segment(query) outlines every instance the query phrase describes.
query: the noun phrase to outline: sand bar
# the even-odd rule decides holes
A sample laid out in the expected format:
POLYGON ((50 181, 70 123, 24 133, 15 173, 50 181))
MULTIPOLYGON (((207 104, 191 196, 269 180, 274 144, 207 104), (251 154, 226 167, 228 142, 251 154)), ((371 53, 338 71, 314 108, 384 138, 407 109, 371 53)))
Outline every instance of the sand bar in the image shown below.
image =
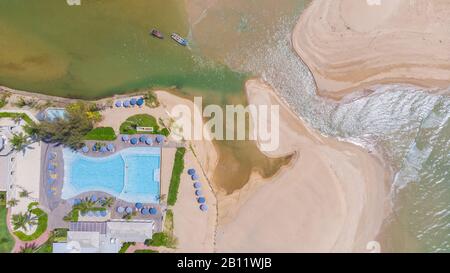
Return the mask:
POLYGON ((280 104, 280 133, 283 137, 279 149, 266 155, 279 156, 295 152, 295 157, 289 166, 284 168, 275 176, 269 179, 262 179, 255 175, 243 189, 228 196, 219 196, 219 227, 217 233, 217 251, 234 252, 250 252, 254 251, 269 252, 332 252, 365 251, 368 242, 375 240, 387 211, 386 203, 389 183, 391 174, 378 158, 361 148, 351 144, 324 137, 311 130, 288 109, 277 97, 270 87, 257 80, 248 81, 246 86, 249 103, 257 105, 273 105, 280 104))
POLYGON ((293 35, 293 46, 298 53, 311 70, 317 83, 319 94, 338 99, 350 92, 356 87, 363 87, 378 83, 409 83, 431 88, 449 87, 450 80, 450 2, 445 0, 412 1, 408 0, 380 0, 376 1, 362 0, 315 0, 302 14, 295 28, 293 35))

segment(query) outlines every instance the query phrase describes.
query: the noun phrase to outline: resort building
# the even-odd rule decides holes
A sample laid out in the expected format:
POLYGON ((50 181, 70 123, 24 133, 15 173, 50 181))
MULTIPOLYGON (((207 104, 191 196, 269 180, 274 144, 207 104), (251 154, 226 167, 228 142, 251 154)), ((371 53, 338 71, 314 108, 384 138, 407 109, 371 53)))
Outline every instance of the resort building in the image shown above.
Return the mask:
POLYGON ((67 238, 67 242, 53 244, 53 253, 118 253, 123 243, 130 242, 144 243, 148 239, 152 237, 155 226, 153 221, 109 221, 107 222, 81 222, 71 223, 67 238))

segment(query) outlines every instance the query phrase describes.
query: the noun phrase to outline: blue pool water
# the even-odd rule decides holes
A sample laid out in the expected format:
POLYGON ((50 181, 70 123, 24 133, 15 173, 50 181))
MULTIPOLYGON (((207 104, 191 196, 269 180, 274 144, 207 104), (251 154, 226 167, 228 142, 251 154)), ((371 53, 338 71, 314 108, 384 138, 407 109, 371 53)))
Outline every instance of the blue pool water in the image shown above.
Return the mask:
POLYGON ((101 191, 113 195, 122 200, 130 202, 154 203, 158 203, 158 198, 160 191, 160 148, 154 147, 134 147, 119 151, 119 152, 107 157, 97 158, 88 157, 68 149, 64 149, 63 153, 64 161, 64 183, 62 194, 62 199, 68 199, 89 191, 101 191))

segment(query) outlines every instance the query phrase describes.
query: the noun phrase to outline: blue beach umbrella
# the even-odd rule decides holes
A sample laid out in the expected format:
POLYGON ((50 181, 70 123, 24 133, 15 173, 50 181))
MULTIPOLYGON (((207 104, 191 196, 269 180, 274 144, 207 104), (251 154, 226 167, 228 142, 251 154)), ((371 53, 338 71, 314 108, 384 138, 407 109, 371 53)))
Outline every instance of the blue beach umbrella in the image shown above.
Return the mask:
POLYGON ((203 204, 201 205, 200 206, 200 210, 203 211, 207 211, 208 209, 207 205, 203 204))
POLYGON ((194 169, 190 169, 186 172, 191 176, 193 175, 196 174, 196 170, 194 169))
POLYGON ((138 139, 136 138, 131 138, 130 142, 132 145, 136 145, 138 143, 138 139))
POLYGON ((126 142, 129 141, 129 136, 127 135, 122 135, 122 141, 126 142))
POLYGON ((49 153, 48 155, 48 159, 51 160, 55 159, 56 157, 54 153, 49 153))
POLYGON ((136 203, 135 206, 138 210, 139 209, 143 208, 143 204, 141 203, 136 203))
POLYGON ((118 108, 122 106, 122 102, 120 101, 116 101, 115 106, 118 108))
POLYGON ((104 153, 107 152, 107 147, 103 146, 100 148, 100 152, 104 153))
POLYGON ((141 214, 144 215, 148 215, 149 214, 149 210, 145 208, 142 208, 141 210, 141 214))
POLYGON ((85 146, 83 147, 81 148, 83 149, 81 149, 83 153, 88 153, 89 151, 89 147, 85 146))
POLYGON ((193 185, 195 189, 200 189, 201 187, 201 183, 199 182, 195 182, 193 185))
POLYGON ((92 147, 92 151, 95 152, 97 151, 97 147, 95 145, 92 147))
POLYGON ((127 212, 125 213, 131 214, 133 210, 132 209, 131 207, 126 207, 125 211, 127 212))
POLYGON ((86 214, 86 212, 81 212, 81 214, 80 212, 81 216, 85 216, 86 214))
POLYGON ((136 105, 137 101, 136 98, 132 98, 130 101, 130 105, 132 106, 136 105))
POLYGON ((147 139, 147 136, 143 135, 139 138, 140 142, 144 143, 147 139))
POLYGON ((160 135, 156 136, 156 142, 158 143, 162 143, 164 141, 164 137, 160 135))
POLYGON ((51 178, 48 178, 47 182, 49 183, 47 184, 51 184, 55 183, 55 180, 51 178))
POLYGON ((192 180, 198 180, 199 178, 199 176, 197 174, 193 174, 191 177, 192 180))
POLYGON ((206 199, 204 197, 200 197, 197 199, 198 203, 202 204, 206 203, 206 199))
POLYGON ((90 199, 92 202, 97 202, 98 199, 96 195, 92 195, 90 199))
POLYGON ((196 190, 195 193, 196 196, 201 196, 202 195, 202 191, 200 190, 196 190))
POLYGON ((82 200, 81 202, 81 199, 75 199, 73 203, 75 204, 73 205, 77 205, 81 204, 82 200))
POLYGON ((116 211, 119 213, 123 213, 125 210, 125 208, 121 206, 120 206, 116 208, 116 211))
POLYGON ((139 107, 143 105, 145 102, 143 98, 139 98, 136 103, 139 107))
POLYGON ((104 210, 100 211, 101 218, 102 217, 106 217, 107 215, 107 211, 105 210, 104 210))
POLYGON ((113 144, 111 143, 110 142, 107 146, 107 150, 111 152, 114 151, 115 148, 113 144))
POLYGON ((102 211, 95 211, 95 216, 98 217, 102 217, 101 212, 102 211))
POLYGON ((93 211, 90 211, 86 214, 90 217, 93 217, 95 215, 93 211))
POLYGON ((155 208, 151 208, 150 207, 149 212, 151 215, 156 215, 157 214, 157 210, 155 208))
POLYGON ((49 164, 48 166, 48 170, 51 171, 55 171, 56 170, 56 166, 52 164, 49 164))
POLYGON ((147 138, 145 142, 147 145, 152 145, 153 144, 153 140, 151 138, 147 138))
POLYGON ((130 107, 130 101, 127 100, 123 102, 123 106, 127 108, 130 107))

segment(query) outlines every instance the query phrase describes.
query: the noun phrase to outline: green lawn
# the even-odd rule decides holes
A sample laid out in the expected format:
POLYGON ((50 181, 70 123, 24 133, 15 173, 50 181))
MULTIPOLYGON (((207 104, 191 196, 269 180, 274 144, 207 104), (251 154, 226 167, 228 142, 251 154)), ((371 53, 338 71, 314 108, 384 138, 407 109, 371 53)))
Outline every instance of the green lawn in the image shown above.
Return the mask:
POLYGON ((103 141, 112 141, 116 140, 117 137, 115 133, 113 128, 109 127, 97 127, 99 128, 95 128, 88 133, 85 137, 86 140, 103 141))
POLYGON ((173 169, 169 187, 167 203, 172 206, 176 204, 181 175, 184 169, 184 157, 186 150, 186 148, 182 147, 181 148, 177 148, 177 150, 175 156, 173 169))
POLYGON ((143 249, 145 250, 137 250, 133 253, 158 253, 158 251, 147 249, 143 249))
POLYGON ((38 217, 38 225, 36 230, 33 234, 29 235, 27 235, 19 230, 13 233, 22 241, 32 241, 38 238, 45 232, 47 228, 48 216, 44 211, 38 208, 35 208, 30 210, 32 213, 38 217))
POLYGON ((153 129, 153 134, 161 134, 165 136, 168 136, 170 132, 167 128, 164 128, 160 129, 160 126, 157 121, 156 118, 150 115, 146 114, 138 114, 140 115, 135 115, 128 118, 125 122, 121 124, 120 129, 120 133, 123 134, 127 134, 131 135, 141 133, 145 133, 143 132, 139 132, 135 129, 138 127, 152 127, 153 129))
POLYGON ((26 114, 24 113, 14 113, 4 112, 0 112, 0 118, 14 118, 19 117, 23 119, 24 121, 30 125, 34 124, 33 120, 26 114))
POLYGON ((14 240, 7 227, 6 220, 7 210, 5 206, 0 206, 0 253, 7 253, 11 252, 11 251, 14 246, 14 240))

